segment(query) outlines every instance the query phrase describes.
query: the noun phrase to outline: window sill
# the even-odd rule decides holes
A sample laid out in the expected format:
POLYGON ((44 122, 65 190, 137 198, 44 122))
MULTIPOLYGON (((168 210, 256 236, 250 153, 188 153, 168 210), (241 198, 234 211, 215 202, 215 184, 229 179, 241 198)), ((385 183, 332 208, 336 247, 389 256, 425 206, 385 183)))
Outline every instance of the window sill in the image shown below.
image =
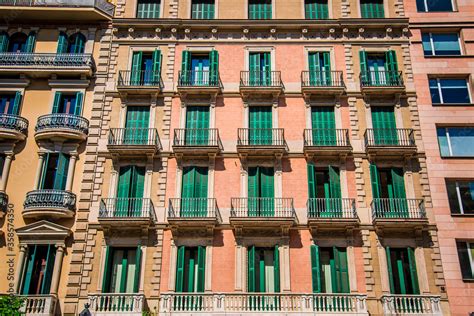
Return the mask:
POLYGON ((423 56, 427 59, 434 59, 451 58, 474 58, 474 55, 425 55, 423 56))
POLYGON ((472 103, 432 103, 432 106, 474 106, 474 104, 472 103))
POLYGON ((474 155, 472 156, 439 156, 443 159, 453 160, 458 159, 462 160, 471 159, 471 160, 474 159, 474 155))
POLYGON ((463 278, 463 280, 462 278, 463 282, 468 283, 474 283, 474 279, 469 279, 463 278))
POLYGON ((451 213, 452 218, 453 217, 468 218, 474 218, 474 213, 472 214, 457 214, 457 213, 455 214, 451 213))

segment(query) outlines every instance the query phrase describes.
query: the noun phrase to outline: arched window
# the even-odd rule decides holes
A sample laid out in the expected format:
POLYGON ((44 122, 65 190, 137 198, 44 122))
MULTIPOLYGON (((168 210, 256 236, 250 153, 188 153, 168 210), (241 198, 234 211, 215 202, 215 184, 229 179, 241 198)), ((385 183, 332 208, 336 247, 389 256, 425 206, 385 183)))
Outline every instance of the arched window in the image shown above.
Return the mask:
POLYGON ((8 52, 18 53, 21 52, 26 52, 26 49, 28 37, 27 35, 21 32, 17 32, 10 37, 8 47, 8 52))
POLYGON ((62 32, 59 35, 57 53, 63 54, 70 53, 75 54, 79 54, 84 53, 86 38, 82 33, 76 33, 69 36, 66 33, 62 32))

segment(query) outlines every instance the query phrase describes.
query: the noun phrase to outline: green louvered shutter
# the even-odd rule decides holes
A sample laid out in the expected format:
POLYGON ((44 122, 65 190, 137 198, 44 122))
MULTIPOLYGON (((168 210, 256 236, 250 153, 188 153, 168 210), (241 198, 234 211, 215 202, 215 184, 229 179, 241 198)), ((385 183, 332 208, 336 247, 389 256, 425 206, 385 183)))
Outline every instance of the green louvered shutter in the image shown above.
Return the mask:
POLYGON ((105 252, 104 269, 102 283, 102 293, 107 293, 109 290, 109 286, 111 274, 110 268, 111 268, 112 261, 112 257, 111 250, 110 246, 106 246, 105 252))
POLYGON ((196 172, 195 174, 194 193, 194 197, 197 198, 196 205, 195 205, 197 213, 196 216, 203 217, 207 217, 207 211, 208 203, 207 199, 208 193, 208 168, 204 167, 195 167, 196 172))
POLYGON ((22 95, 20 91, 17 91, 15 94, 14 102, 13 104, 13 108, 11 112, 11 114, 15 115, 19 115, 20 113, 20 106, 22 98, 22 95))
POLYGON ((320 61, 319 52, 311 52, 308 54, 309 74, 309 82, 311 86, 319 86, 321 83, 320 79, 321 77, 321 68, 320 61))
POLYGON ((142 64, 143 52, 139 51, 133 53, 132 60, 131 72, 130 79, 131 85, 135 86, 139 86, 143 83, 141 81, 142 75, 141 70, 142 72, 142 64))
POLYGON ((408 247, 410 248, 407 248, 409 265, 410 273, 411 285, 413 293, 410 294, 420 294, 419 287, 417 272, 415 255, 414 252, 413 248, 408 247))
POLYGON ((83 93, 81 92, 77 92, 76 95, 75 105, 74 110, 74 114, 80 116, 82 113, 83 95, 83 93))
POLYGON ((145 175, 145 168, 141 167, 133 166, 131 170, 132 170, 131 177, 130 190, 129 197, 131 198, 130 203, 130 207, 128 211, 127 216, 131 217, 138 216, 143 216, 142 212, 144 211, 143 206, 144 183, 145 175))
POLYGON ((260 196, 258 188, 259 188, 259 176, 258 167, 249 167, 248 170, 248 212, 249 212, 248 216, 257 216, 258 206, 258 199, 260 196))
POLYGON ((185 217, 186 215, 191 217, 195 216, 194 201, 193 202, 194 194, 194 187, 195 183, 196 171, 194 167, 184 167, 183 170, 182 191, 181 194, 182 201, 181 206, 181 216, 185 217))
POLYGON ((49 161, 51 154, 52 153, 46 153, 44 156, 42 169, 41 174, 41 179, 39 185, 39 189, 45 189, 45 183, 47 174, 48 164, 49 166, 49 161))
POLYGON ((391 294, 395 294, 394 277, 392 264, 391 257, 391 252, 390 247, 386 247, 387 266, 389 280, 390 290, 391 294))
POLYGON ((336 128, 335 121, 334 107, 328 106, 312 106, 311 109, 312 116, 313 140, 313 145, 318 146, 337 146, 336 128))
POLYGON ((368 72, 368 64, 367 59, 368 59, 366 51, 361 50, 360 52, 359 50, 360 66, 360 71, 362 83, 363 85, 367 85, 369 80, 370 76, 368 72))
POLYGON ((61 92, 56 92, 54 96, 54 98, 52 112, 54 114, 59 112, 59 108, 61 100, 61 92))
POLYGON ((262 77, 261 79, 265 86, 272 86, 272 77, 271 56, 270 52, 264 52, 263 55, 263 60, 262 77))
POLYGON ((67 53, 68 43, 68 37, 66 33, 62 32, 59 33, 57 48, 57 52, 58 54, 62 54, 67 53))
POLYGON ((381 196, 380 178, 377 166, 374 164, 370 164, 370 173, 372 192, 373 203, 373 207, 378 215, 378 217, 383 210, 383 206, 380 200, 381 196))
POLYGON ((175 292, 180 293, 182 293, 184 289, 184 277, 185 257, 185 246, 180 246, 178 247, 177 258, 176 279, 176 281, 175 292))
POLYGON ((275 245, 274 250, 274 292, 278 293, 279 291, 280 293, 280 265, 279 246, 277 245, 275 245))
POLYGON ((384 18, 384 7, 383 0, 361 0, 360 7, 361 5, 361 14, 362 18, 384 18))
POLYGON ((24 276, 23 280, 23 284, 21 293, 22 295, 26 295, 30 294, 30 288, 31 282, 34 266, 36 255, 37 250, 37 246, 35 245, 29 245, 28 248, 28 255, 26 261, 26 267, 24 276))
POLYGON ((324 76, 323 78, 325 87, 326 86, 332 86, 331 68, 330 57, 330 53, 328 52, 322 52, 323 62, 323 69, 324 76))
POLYGON ((408 217, 408 207, 406 197, 403 168, 392 168, 391 171, 392 182, 393 198, 396 198, 395 202, 391 204, 393 215, 396 217, 408 217))
POLYGON ((310 246, 311 252, 311 257, 312 277, 312 281, 313 293, 321 293, 321 278, 320 261, 319 250, 319 246, 314 244, 310 246))
POLYGON ((317 216, 318 211, 317 206, 318 205, 316 200, 317 196, 317 189, 315 173, 315 167, 312 163, 308 163, 307 165, 308 183, 308 196, 310 200, 309 199, 307 208, 308 206, 309 217, 313 217, 317 216))
POLYGON ((153 73, 151 77, 152 83, 151 81, 151 85, 160 85, 160 80, 162 60, 162 54, 160 50, 156 48, 153 53, 152 57, 153 61, 153 65, 152 69, 153 73))
POLYGON ((395 86, 399 85, 398 74, 398 65, 397 61, 396 52, 392 50, 388 50, 385 54, 386 63, 385 64, 386 75, 387 85, 390 86, 395 86))
POLYGON ((257 86, 261 84, 260 81, 260 72, 261 68, 260 63, 260 53, 250 53, 249 56, 249 85, 252 86, 257 86))
POLYGON ((183 84, 186 85, 190 85, 191 81, 191 52, 187 50, 183 50, 182 53, 182 64, 181 68, 182 74, 181 79, 183 84))
POLYGON ((85 50, 85 44, 86 40, 83 34, 79 33, 77 33, 75 37, 74 53, 77 54, 83 54, 85 50))
POLYGON ((198 246, 197 270, 197 292, 200 293, 205 291, 205 264, 206 252, 206 248, 202 246, 198 246))
POLYGON ((348 270, 347 253, 347 249, 343 248, 333 247, 334 259, 335 265, 336 283, 336 287, 332 290, 337 293, 350 293, 349 280, 348 270))
POLYGON ((275 215, 274 194, 274 169, 270 167, 259 167, 260 179, 260 190, 262 199, 261 203, 260 208, 261 215, 265 216, 269 216, 271 217, 275 215))
POLYGON ((375 145, 388 146, 396 146, 398 143, 398 139, 394 109, 393 107, 383 106, 371 107, 372 116, 373 134, 375 145))
POLYGON ((127 106, 127 112, 125 128, 124 142, 127 144, 140 145, 144 145, 148 144, 149 137, 148 136, 149 118, 150 108, 147 106, 127 106))
POLYGON ((8 51, 9 39, 9 37, 7 33, 5 32, 1 32, 0 35, 0 53, 4 53, 8 51))
POLYGON ((33 53, 34 51, 35 44, 36 40, 36 33, 34 32, 30 32, 28 35, 25 47, 25 53, 33 53))
POLYGON ((142 254, 141 245, 138 245, 136 251, 136 260, 135 264, 136 266, 134 278, 134 283, 133 287, 134 289, 134 293, 138 293, 139 289, 141 272, 141 260, 142 254))
POLYGON ((305 0, 305 15, 306 19, 327 19, 329 18, 328 7, 328 1, 326 0, 305 0))
MULTIPOLYGON (((249 110, 249 139, 250 145, 273 145, 272 128, 272 107, 266 106, 252 106, 249 110)), ((279 142, 281 140, 276 140, 279 142)))
POLYGON ((209 141, 209 124, 210 108, 207 106, 189 106, 186 110, 186 138, 185 136, 186 145, 197 146, 204 146, 208 145, 209 141))
POLYGON ((219 85, 218 79, 219 77, 218 73, 219 69, 219 55, 217 50, 212 50, 209 55, 210 59, 210 68, 209 85, 211 86, 215 86, 219 85))
POLYGON ((332 217, 343 217, 342 211, 343 213, 342 205, 340 180, 339 169, 328 165, 329 175, 329 186, 330 196, 331 202, 326 205, 331 212, 332 217))
POLYGON ((250 246, 248 250, 248 256, 247 260, 248 264, 248 280, 247 291, 250 292, 255 292, 256 290, 255 284, 256 282, 255 260, 255 248, 254 246, 250 246))
POLYGON ((65 190, 67 180, 68 172, 69 161, 69 157, 62 153, 59 153, 58 157, 58 161, 55 178, 54 181, 54 189, 59 190, 65 190))
POLYGON ((133 170, 133 166, 122 166, 119 171, 119 177, 117 191, 117 197, 116 208, 114 216, 123 217, 128 213, 129 206, 130 190, 131 183, 133 170))

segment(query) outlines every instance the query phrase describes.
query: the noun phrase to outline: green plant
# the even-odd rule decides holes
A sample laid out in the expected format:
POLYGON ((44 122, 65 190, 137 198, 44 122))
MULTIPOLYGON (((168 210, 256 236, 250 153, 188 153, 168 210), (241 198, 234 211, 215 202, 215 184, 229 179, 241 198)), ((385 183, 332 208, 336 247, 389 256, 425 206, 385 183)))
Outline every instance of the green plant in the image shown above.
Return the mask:
POLYGON ((25 301, 24 298, 22 298, 12 295, 3 295, 5 296, 0 296, 0 315, 5 316, 19 316, 23 314, 23 313, 19 312, 25 301))

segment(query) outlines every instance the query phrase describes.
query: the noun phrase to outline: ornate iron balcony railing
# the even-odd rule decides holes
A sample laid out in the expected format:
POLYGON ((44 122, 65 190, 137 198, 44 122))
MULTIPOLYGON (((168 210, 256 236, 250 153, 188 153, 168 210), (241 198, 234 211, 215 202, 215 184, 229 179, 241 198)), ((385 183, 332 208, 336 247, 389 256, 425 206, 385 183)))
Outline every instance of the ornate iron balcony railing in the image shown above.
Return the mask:
POLYGON ((27 133, 29 123, 28 120, 22 117, 17 115, 5 114, 0 114, 0 129, 3 129, 16 131, 25 134, 27 133))
POLYGON ((346 147, 350 146, 349 137, 349 133, 348 129, 304 129, 304 146, 313 147, 346 147))
POLYGON ((202 70, 185 70, 183 71, 179 71, 178 78, 178 87, 220 87, 220 77, 218 71, 202 70))
POLYGON ((264 217, 287 218, 291 218, 296 216, 294 209, 292 198, 231 198, 231 217, 237 217, 241 218, 252 217, 264 217))
POLYGON ((162 80, 161 75, 159 71, 148 70, 140 71, 132 71, 126 70, 128 71, 119 71, 118 87, 145 87, 162 88, 162 80))
POLYGON ((75 211, 76 199, 76 195, 70 191, 49 189, 39 189, 27 193, 24 205, 24 210, 41 209, 48 208, 61 209, 65 209, 71 211, 75 211))
POLYGON ((263 71, 255 70, 253 71, 241 71, 240 82, 240 87, 272 87, 283 88, 283 84, 281 80, 281 71, 263 71))
POLYGON ((169 198, 169 204, 168 217, 171 218, 214 218, 220 221, 221 220, 220 213, 218 208, 216 198, 169 198))
POLYGON ((302 71, 301 78, 302 87, 344 87, 343 75, 342 71, 322 71, 317 70, 313 71, 302 71))
POLYGON ((307 204, 308 218, 333 218, 356 219, 357 215, 355 205, 355 200, 350 198, 309 198, 307 204))
POLYGON ((42 69, 46 69, 50 68, 55 69, 82 67, 93 67, 93 60, 91 54, 68 54, 46 53, 13 53, 7 52, 5 53, 0 53, 0 67, 4 66, 13 67, 36 67, 42 69))
POLYGON ((372 70, 368 71, 361 71, 360 78, 360 82, 362 87, 399 87, 404 86, 403 77, 401 71, 387 71, 383 70, 379 71, 372 70))
POLYGON ((146 218, 155 219, 154 206, 150 198, 102 198, 99 209, 99 218, 146 218))
POLYGON ((399 128, 393 128, 391 129, 367 129, 364 134, 365 146, 368 147, 412 147, 416 145, 415 142, 414 132, 413 129, 399 128))
POLYGON ((159 138, 157 128, 111 128, 108 140, 108 145, 121 146, 154 146, 161 150, 161 143, 159 138))
POLYGON ((426 219, 426 214, 424 205, 424 201, 421 199, 393 198, 374 198, 371 204, 373 220, 374 219, 426 219))
POLYGON ((238 146, 286 146, 286 143, 284 135, 284 129, 280 128, 254 129, 256 128, 238 128, 238 146))
POLYGON ((79 8, 83 7, 88 8, 95 8, 110 16, 114 16, 115 5, 105 0, 65 0, 61 1, 55 0, 0 0, 0 6, 13 6, 46 7, 62 7, 79 8))
POLYGON ((65 129, 74 131, 82 133, 86 135, 88 134, 89 122, 87 119, 81 116, 70 114, 57 113, 53 114, 49 114, 45 115, 39 117, 35 128, 35 132, 41 132, 47 130, 54 130, 65 129))

